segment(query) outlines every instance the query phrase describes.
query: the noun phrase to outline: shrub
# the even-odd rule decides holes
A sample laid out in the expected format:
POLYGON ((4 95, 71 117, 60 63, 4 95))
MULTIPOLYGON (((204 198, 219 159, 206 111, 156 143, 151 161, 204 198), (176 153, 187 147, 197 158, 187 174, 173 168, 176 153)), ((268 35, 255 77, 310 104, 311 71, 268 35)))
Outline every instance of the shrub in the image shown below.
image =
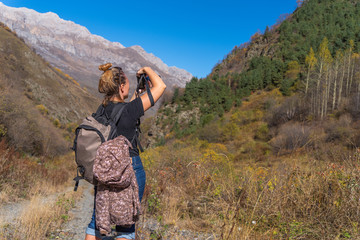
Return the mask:
POLYGON ((297 120, 301 121, 305 119, 309 112, 308 108, 306 106, 298 96, 291 96, 293 97, 286 98, 283 103, 279 106, 269 109, 268 114, 266 117, 266 120, 270 128, 271 127, 278 126, 287 122, 291 120, 297 120))
POLYGON ((209 123, 214 119, 214 115, 212 114, 204 114, 206 115, 202 115, 200 118, 200 122, 201 126, 204 126, 209 123))
POLYGON ((200 129, 198 133, 198 136, 200 140, 205 140, 211 143, 219 142, 222 140, 223 136, 223 135, 218 123, 214 122, 213 122, 209 124, 200 129))
POLYGON ((53 120, 53 123, 55 127, 60 128, 61 126, 61 122, 60 124, 59 118, 58 120, 57 118, 53 120))
POLYGON ((74 156, 69 155, 54 159, 50 159, 45 157, 31 157, 27 155, 22 155, 13 148, 8 146, 3 138, 0 142, 0 204, 2 200, 10 199, 11 202, 18 198, 27 198, 31 194, 30 190, 36 183, 41 184, 43 181, 47 183, 41 187, 47 186, 47 187, 60 185, 67 181, 73 173, 71 170, 74 166, 72 164, 68 164, 70 159, 74 156))
POLYGON ((42 114, 45 116, 46 115, 48 115, 48 110, 44 105, 40 104, 41 105, 37 105, 36 107, 41 113, 42 114))
POLYGON ((266 123, 262 123, 256 131, 255 135, 255 139, 262 140, 262 141, 266 141, 270 140, 269 137, 270 137, 269 133, 269 129, 267 124, 266 123))
POLYGON ((351 114, 354 119, 359 119, 360 115, 360 94, 358 93, 353 95, 352 96, 349 101, 349 103, 346 107, 347 111, 351 114))
POLYGON ((0 138, 5 136, 7 132, 7 131, 6 127, 4 125, 0 124, 0 138))
POLYGON ((353 135, 353 129, 351 128, 351 124, 352 120, 350 115, 343 115, 339 118, 338 122, 337 120, 333 120, 325 125, 325 131, 327 135, 326 141, 329 142, 349 143, 353 135))
POLYGON ((280 153, 285 150, 289 150, 292 151, 305 146, 310 142, 310 127, 302 125, 298 123, 291 123, 280 126, 279 133, 275 138, 270 141, 270 143, 273 148, 275 153, 280 153))

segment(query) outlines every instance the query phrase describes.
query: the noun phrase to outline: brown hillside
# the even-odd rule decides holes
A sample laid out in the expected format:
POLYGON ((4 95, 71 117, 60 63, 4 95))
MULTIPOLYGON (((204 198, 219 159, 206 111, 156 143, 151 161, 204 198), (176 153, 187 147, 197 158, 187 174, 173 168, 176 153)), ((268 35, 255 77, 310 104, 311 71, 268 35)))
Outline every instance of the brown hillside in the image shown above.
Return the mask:
POLYGON ((5 136, 10 143, 18 149, 33 154, 54 154, 62 152, 69 147, 64 140, 66 133, 69 141, 71 129, 67 132, 65 130, 76 123, 80 119, 95 110, 100 101, 92 96, 84 89, 80 87, 76 80, 56 69, 51 66, 38 55, 21 39, 7 27, 1 23, 0 28, 0 90, 1 94, 0 103, 0 138, 5 136))

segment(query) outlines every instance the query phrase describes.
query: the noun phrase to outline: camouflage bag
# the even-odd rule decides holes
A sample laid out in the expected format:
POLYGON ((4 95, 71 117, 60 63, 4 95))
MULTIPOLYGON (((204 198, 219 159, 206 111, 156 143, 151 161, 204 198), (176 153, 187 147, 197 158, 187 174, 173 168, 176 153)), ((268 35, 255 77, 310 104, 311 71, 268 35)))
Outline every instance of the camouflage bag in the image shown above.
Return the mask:
POLYGON ((95 205, 96 226, 102 235, 109 235, 111 232, 111 225, 120 225, 124 227, 129 227, 137 221, 141 212, 139 197, 139 191, 134 170, 132 166, 132 158, 130 157, 129 150, 132 146, 126 137, 120 135, 114 139, 103 143, 98 149, 94 164, 94 175, 97 182, 97 189, 95 205))

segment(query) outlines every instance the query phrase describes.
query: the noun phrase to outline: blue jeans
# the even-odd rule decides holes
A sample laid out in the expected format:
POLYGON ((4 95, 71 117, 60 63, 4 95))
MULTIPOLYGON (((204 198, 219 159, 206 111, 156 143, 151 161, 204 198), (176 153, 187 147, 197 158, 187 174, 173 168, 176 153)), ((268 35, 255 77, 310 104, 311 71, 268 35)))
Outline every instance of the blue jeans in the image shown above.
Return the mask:
MULTIPOLYGON (((145 185, 146 180, 146 176, 141 160, 139 156, 134 156, 136 157, 132 157, 132 165, 135 172, 135 174, 139 189, 139 198, 141 202, 143 196, 145 185)), ((115 238, 135 239, 135 225, 133 225, 129 228, 124 228, 120 226, 116 226, 116 232, 119 234, 115 238)), ((101 234, 97 229, 96 231, 95 214, 95 196, 94 197, 94 206, 92 218, 86 230, 86 234, 92 235, 101 238, 101 234)), ((97 190, 95 185, 95 195, 96 195, 97 190)))

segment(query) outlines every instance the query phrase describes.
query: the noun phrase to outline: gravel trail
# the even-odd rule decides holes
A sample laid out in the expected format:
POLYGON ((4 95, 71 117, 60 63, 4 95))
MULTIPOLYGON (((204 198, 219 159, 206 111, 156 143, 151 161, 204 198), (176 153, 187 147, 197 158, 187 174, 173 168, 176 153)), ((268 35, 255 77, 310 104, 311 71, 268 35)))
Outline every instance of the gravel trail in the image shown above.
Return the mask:
MULTIPOLYGON (((78 198, 74 208, 69 211, 69 221, 63 224, 60 229, 53 231, 50 236, 44 239, 78 240, 84 240, 86 228, 91 219, 94 201, 93 194, 93 186, 85 181, 81 181, 80 186, 82 189, 82 196, 78 198)), ((219 239, 218 237, 212 234, 200 233, 184 230, 173 226, 172 227, 162 226, 159 222, 152 218, 141 219, 137 226, 138 231, 137 239, 146 240, 152 239, 163 240, 174 240, 178 239, 187 240, 210 240, 219 239)), ((26 200, 19 202, 0 205, 0 227, 9 229, 5 232, 8 236, 12 236, 11 231, 15 230, 18 217, 21 215, 22 211, 26 208, 30 201, 26 200)), ((43 205, 44 204, 56 201, 57 197, 65 192, 53 194, 42 198, 43 205)), ((114 240, 114 237, 106 237, 102 240, 114 240)), ((0 234, 0 239, 13 239, 10 237, 1 238, 5 236, 0 234)), ((70 187, 64 192, 73 191, 73 187, 70 187)))
POLYGON ((92 185, 85 181, 81 181, 79 186, 83 188, 83 194, 80 199, 76 202, 75 207, 69 212, 70 220, 63 225, 61 229, 53 233, 53 237, 58 239, 75 240, 80 240, 85 238, 85 232, 86 228, 90 221, 92 216, 94 201, 94 196, 93 185, 92 185))
MULTIPOLYGON (((63 225, 61 230, 56 231, 53 235, 53 239, 72 240, 83 240, 85 236, 85 230, 91 219, 93 206, 93 186, 85 181, 81 181, 81 186, 84 187, 83 195, 77 202, 75 207, 71 210, 69 214, 71 218, 68 222, 63 225)), ((170 228, 162 226, 159 222, 151 218, 145 219, 141 218, 137 226, 138 232, 137 239, 146 240, 152 239, 171 240, 181 239, 184 240, 214 240, 219 238, 211 234, 198 233, 180 229, 176 227, 170 227, 170 228)), ((113 237, 104 237, 103 240, 113 240, 113 237)))

